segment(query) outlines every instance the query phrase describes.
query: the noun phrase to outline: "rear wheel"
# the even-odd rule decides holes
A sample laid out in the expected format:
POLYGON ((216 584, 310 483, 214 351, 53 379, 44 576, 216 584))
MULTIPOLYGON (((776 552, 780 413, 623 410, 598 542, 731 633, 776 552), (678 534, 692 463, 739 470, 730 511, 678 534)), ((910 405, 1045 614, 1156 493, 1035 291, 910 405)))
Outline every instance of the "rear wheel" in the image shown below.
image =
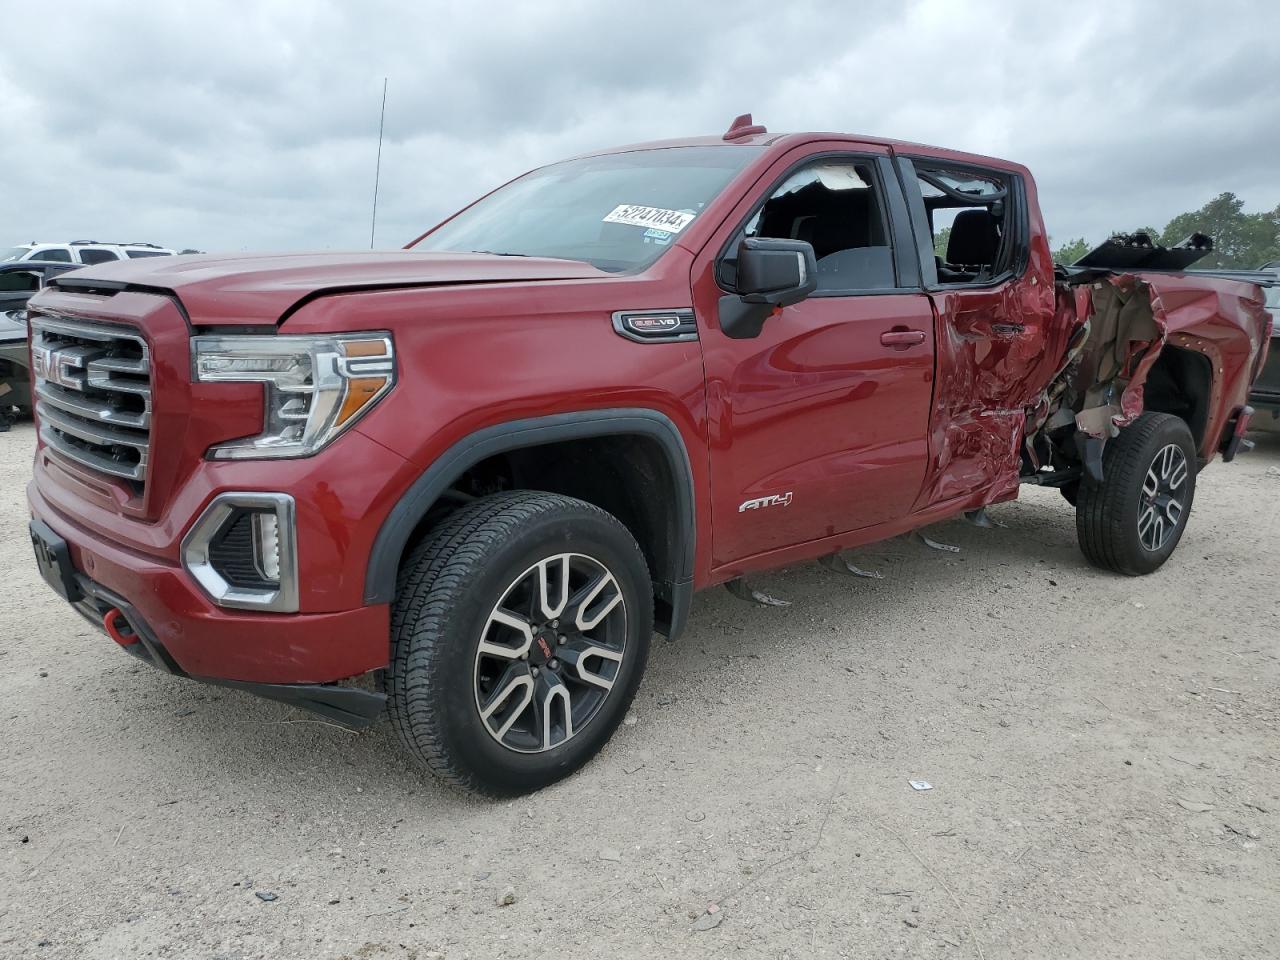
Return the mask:
POLYGON ((1186 527, 1194 497, 1196 477, 1195 443, 1186 423, 1175 415, 1146 412, 1105 445, 1102 484, 1082 479, 1077 494, 1077 530, 1080 547, 1091 564, 1128 575, 1142 575, 1158 569, 1173 553, 1186 527))
POLYGON ((389 710, 393 725, 412 754, 442 779, 480 793, 505 797, 536 790, 568 775, 590 759, 610 737, 632 699, 645 665, 652 628, 652 592, 645 560, 630 533, 614 517, 585 502, 558 495, 522 492, 487 497, 454 513, 413 550, 401 571, 392 624, 392 661, 388 672, 389 710))

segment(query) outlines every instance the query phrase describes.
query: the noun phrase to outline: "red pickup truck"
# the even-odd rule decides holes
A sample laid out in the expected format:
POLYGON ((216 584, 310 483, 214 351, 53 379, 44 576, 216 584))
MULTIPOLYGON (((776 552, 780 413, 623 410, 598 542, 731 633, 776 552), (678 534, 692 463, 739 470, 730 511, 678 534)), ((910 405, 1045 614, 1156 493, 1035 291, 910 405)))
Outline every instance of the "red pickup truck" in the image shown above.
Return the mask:
POLYGON ((99 265, 58 278, 29 304, 39 442, 29 494, 36 559, 47 582, 130 653, 176 675, 253 691, 358 726, 386 712, 408 749, 440 777, 478 792, 505 796, 545 786, 585 764, 619 725, 641 679, 652 634, 680 635, 694 591, 725 583, 749 598, 743 576, 900 535, 1016 496, 1021 483, 1057 486, 1075 507, 1081 546, 1090 563, 1134 576, 1166 562, 1187 525, 1199 471, 1217 455, 1233 458, 1248 422, 1247 393, 1266 353, 1263 293, 1255 283, 1180 270, 1205 242, 1137 252, 1115 242, 1093 262, 1055 271, 1030 172, 1014 163, 903 142, 833 134, 773 135, 742 117, 724 135, 617 148, 537 169, 488 194, 397 252, 177 257, 99 265))

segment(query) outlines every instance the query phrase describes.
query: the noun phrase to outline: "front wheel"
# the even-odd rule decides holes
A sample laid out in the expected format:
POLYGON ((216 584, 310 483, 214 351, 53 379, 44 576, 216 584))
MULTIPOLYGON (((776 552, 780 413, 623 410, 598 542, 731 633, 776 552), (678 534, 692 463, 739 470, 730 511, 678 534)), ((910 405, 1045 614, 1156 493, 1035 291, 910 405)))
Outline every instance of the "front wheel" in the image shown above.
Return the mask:
POLYGON ((585 502, 554 494, 518 492, 487 497, 451 514, 412 551, 401 570, 393 613, 388 709, 393 725, 412 754, 442 779, 484 795, 509 796, 533 791, 565 777, 588 761, 612 735, 634 695, 646 662, 652 629, 652 589, 645 560, 629 531, 612 516, 585 502))
POLYGON ((1131 576, 1150 573, 1159 568, 1174 551, 1186 527, 1194 498, 1196 479, 1196 452, 1193 438, 1186 422, 1170 414, 1149 412, 1143 414, 1106 445, 1103 456, 1103 481, 1100 485, 1085 479, 1079 485, 1076 516, 1078 541, 1090 564, 1131 576))

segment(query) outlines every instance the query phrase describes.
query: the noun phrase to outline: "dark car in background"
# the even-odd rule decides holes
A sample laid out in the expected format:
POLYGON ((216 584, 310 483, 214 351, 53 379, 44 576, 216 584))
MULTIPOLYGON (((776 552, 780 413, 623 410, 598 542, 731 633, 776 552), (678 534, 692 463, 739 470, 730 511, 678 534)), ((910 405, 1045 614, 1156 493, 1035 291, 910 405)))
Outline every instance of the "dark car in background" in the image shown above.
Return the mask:
POLYGON ((1270 348, 1265 364, 1253 386, 1248 400, 1257 412, 1252 422, 1252 427, 1273 431, 1280 431, 1280 261, 1272 261, 1260 267, 1261 271, 1273 274, 1276 278, 1276 285, 1266 289, 1266 305, 1271 317, 1270 348))
POLYGON ((1255 382, 1248 400, 1257 412, 1252 422, 1253 427, 1280 432, 1280 261, 1273 261, 1264 265, 1259 269, 1275 274, 1278 284, 1266 290, 1266 304, 1271 316, 1270 349, 1264 368, 1255 382))
POLYGON ((28 334, 25 312, 27 301, 53 277, 81 267, 78 263, 29 261, 0 263, 0 431, 7 430, 15 416, 29 414, 32 406, 29 371, 28 334))

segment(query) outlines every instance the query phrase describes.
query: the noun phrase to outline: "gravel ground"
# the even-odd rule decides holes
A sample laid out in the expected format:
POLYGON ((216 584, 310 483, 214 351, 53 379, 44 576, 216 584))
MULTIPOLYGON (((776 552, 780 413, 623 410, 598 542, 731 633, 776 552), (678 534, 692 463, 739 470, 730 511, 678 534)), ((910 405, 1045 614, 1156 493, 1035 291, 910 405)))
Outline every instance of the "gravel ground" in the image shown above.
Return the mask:
POLYGON ((884 581, 843 578, 810 564, 763 577, 757 585, 795 602, 789 609, 753 609, 718 589, 698 597, 686 637, 657 647, 628 724, 595 762, 569 781, 518 802, 480 802, 445 790, 405 761, 387 725, 354 735, 268 702, 175 679, 134 663, 53 596, 28 559, 24 492, 35 433, 28 422, 0 438, 0 724, 0 819, 0 956, 66 958, 311 958, 670 957, 1280 957, 1280 617, 1276 603, 1280 552, 1280 435, 1263 435, 1255 453, 1204 473, 1190 529, 1172 562, 1141 581, 1102 574, 1083 564, 1067 505, 1051 490, 991 510, 1002 529, 940 524, 931 533, 964 549, 952 556, 900 539, 857 553, 858 563, 885 572, 884 581))

